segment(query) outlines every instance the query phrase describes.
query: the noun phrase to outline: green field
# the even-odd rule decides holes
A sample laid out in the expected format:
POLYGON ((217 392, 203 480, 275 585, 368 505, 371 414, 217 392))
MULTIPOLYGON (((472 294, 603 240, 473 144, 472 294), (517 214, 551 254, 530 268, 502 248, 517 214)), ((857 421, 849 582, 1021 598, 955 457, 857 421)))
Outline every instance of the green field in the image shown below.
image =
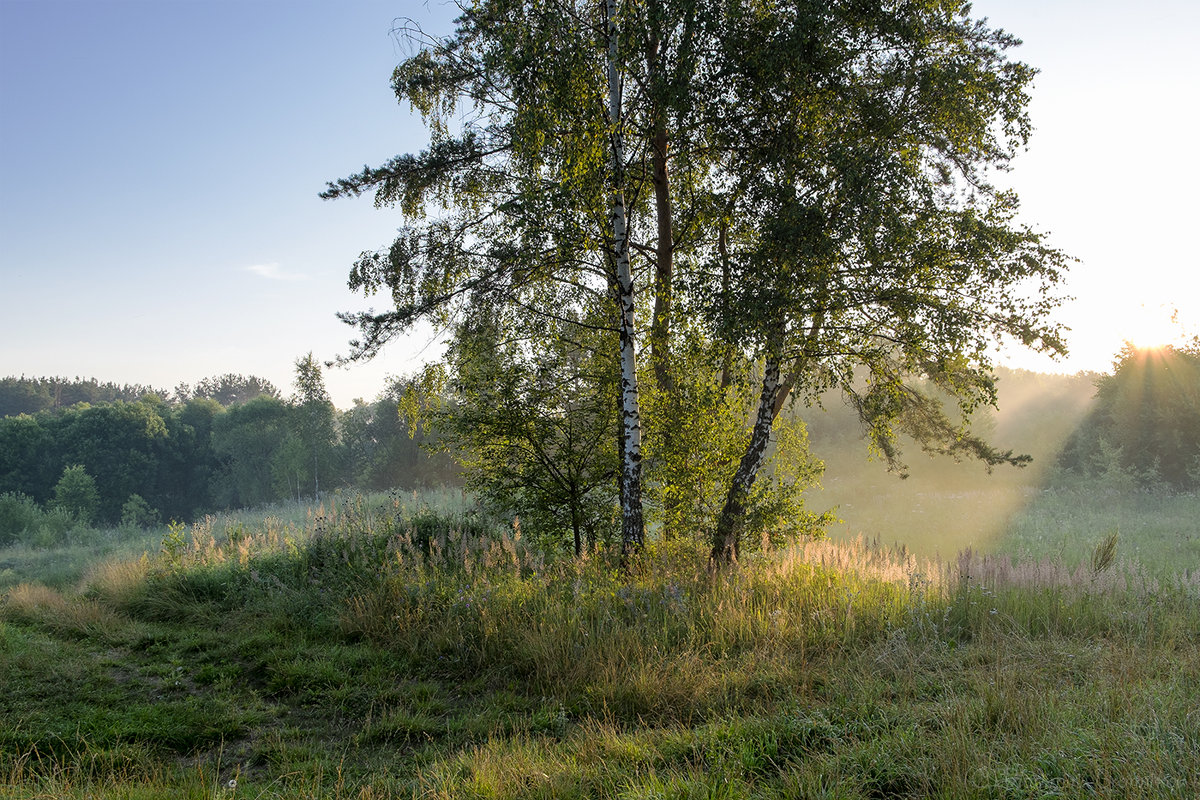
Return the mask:
POLYGON ((986 548, 942 562, 855 541, 831 539, 747 557, 730 573, 709 574, 700 548, 679 541, 655 546, 626 574, 601 556, 578 562, 546 560, 512 534, 470 513, 461 495, 346 497, 320 508, 287 507, 151 532, 78 532, 67 546, 50 551, 18 546, 0 551, 0 797, 89 798, 785 798, 1174 798, 1200 796, 1200 577, 1196 569, 1200 499, 1181 497, 1095 498, 1063 490, 1028 496, 986 548), (1115 559, 1102 546, 1117 531, 1115 559))

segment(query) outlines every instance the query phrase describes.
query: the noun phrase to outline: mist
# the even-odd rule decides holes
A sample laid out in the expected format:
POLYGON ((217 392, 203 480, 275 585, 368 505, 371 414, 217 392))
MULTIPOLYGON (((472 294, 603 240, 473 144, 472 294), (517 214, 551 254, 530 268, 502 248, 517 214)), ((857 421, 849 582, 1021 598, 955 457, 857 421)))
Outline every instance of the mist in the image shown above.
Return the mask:
POLYGON ((834 507, 839 521, 829 528, 830 537, 845 540, 859 537, 905 548, 919 557, 950 557, 967 547, 978 552, 997 552, 1009 530, 1059 481, 1058 459, 1067 441, 1087 417, 1095 397, 1097 374, 1054 375, 1021 370, 999 369, 997 407, 977 410, 971 427, 1001 449, 1033 456, 1028 467, 997 466, 989 472, 981 463, 925 454, 912 440, 904 441, 903 459, 909 469, 907 478, 889 471, 885 460, 871 457, 856 414, 835 395, 823 400, 824 408, 793 409, 807 424, 812 452, 826 463, 821 487, 806 494, 806 501, 818 509, 834 507))

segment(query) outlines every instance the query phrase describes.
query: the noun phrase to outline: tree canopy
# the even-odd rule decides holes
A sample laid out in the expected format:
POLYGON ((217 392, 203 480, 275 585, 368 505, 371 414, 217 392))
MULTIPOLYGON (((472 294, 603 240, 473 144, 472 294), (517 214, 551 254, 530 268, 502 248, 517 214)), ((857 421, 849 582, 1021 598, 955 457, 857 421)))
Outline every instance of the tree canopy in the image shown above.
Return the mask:
MULTIPOLYGON (((1017 198, 991 182, 1030 136, 1027 91, 1035 71, 1006 54, 1019 40, 971 17, 969 4, 945 0, 896 3, 655 0, 481 0, 464 7, 453 35, 441 40, 405 27, 417 49, 393 73, 395 95, 424 115, 431 146, 327 185, 326 199, 372 191, 377 205, 398 208, 405 222, 390 248, 364 252, 349 273, 351 288, 388 295, 391 308, 342 316, 362 333, 346 358, 368 358, 422 317, 472 332, 483 319, 521 346, 525 360, 556 359, 562 338, 536 336, 538 326, 591 332, 566 337, 603 356, 611 373, 594 385, 617 409, 610 440, 621 465, 616 478, 626 549, 642 540, 642 432, 651 438, 648 497, 671 520, 681 473, 665 468, 696 447, 683 420, 720 413, 738 418, 742 442, 710 472, 725 485, 722 511, 706 524, 716 559, 733 558, 744 531, 754 484, 773 451, 774 422, 789 398, 807 402, 836 386, 856 408, 875 447, 900 469, 897 434, 906 431, 929 449, 997 464, 1022 461, 968 433, 965 418, 995 397, 989 352, 998 337, 1057 354, 1065 347, 1051 316, 1067 259, 1036 231, 1016 223, 1017 198), (909 383, 914 378, 958 399, 955 415, 909 383), (643 396, 657 399, 644 424, 643 396)), ((561 396, 536 398, 545 408, 564 407, 561 396)), ((500 386, 512 378, 501 367, 493 376, 500 386)))

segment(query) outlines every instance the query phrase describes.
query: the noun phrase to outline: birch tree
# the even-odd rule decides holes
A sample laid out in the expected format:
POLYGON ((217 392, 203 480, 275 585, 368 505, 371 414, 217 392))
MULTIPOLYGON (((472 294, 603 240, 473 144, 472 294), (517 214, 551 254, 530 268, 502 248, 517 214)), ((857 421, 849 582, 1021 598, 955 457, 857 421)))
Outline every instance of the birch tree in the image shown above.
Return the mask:
POLYGON ((350 359, 372 357, 388 341, 424 317, 450 326, 480 310, 498 307, 549 320, 597 319, 596 309, 609 309, 603 328, 611 334, 620 367, 622 540, 625 551, 641 546, 644 527, 641 493, 641 419, 638 390, 638 288, 630 240, 636 226, 630 212, 644 202, 640 167, 645 150, 627 151, 624 135, 634 115, 625 85, 632 33, 630 3, 540 2, 491 0, 466 7, 453 37, 438 41, 409 26, 403 33, 421 49, 397 68, 392 81, 398 97, 422 113, 431 131, 431 146, 419 155, 408 155, 329 185, 322 197, 331 198, 374 190, 377 205, 398 206, 408 222, 388 251, 364 252, 351 271, 350 287, 370 293, 387 290, 395 308, 342 316, 363 333, 352 345, 350 359))
POLYGON ((713 128, 735 137, 722 149, 732 191, 732 254, 726 265, 736 277, 714 306, 720 336, 763 360, 761 388, 754 424, 714 533, 713 558, 725 560, 736 555, 743 502, 762 464, 774 419, 791 393, 806 398, 838 385, 858 411, 874 448, 901 470, 897 433, 906 432, 931 451, 979 458, 991 465, 1025 461, 968 433, 965 422, 974 408, 995 400, 989 353, 1001 337, 1053 353, 1065 351, 1059 328, 1049 319, 1067 257, 1047 245, 1043 235, 1015 223, 1017 199, 990 182, 1028 140, 1027 90, 1035 71, 1005 54, 1018 40, 971 18, 964 3, 933 1, 900 4, 808 3, 781 5, 764 14, 760 3, 731 3, 715 71, 736 103, 714 102, 713 128), (959 400, 957 420, 905 380, 919 377, 959 400))
MULTIPOLYGON (((310 466, 315 498, 320 498, 320 480, 322 472, 330 473, 336 445, 336 411, 325 386, 320 365, 310 352, 295 361, 295 392, 292 413, 294 433, 301 452, 300 460, 306 468, 310 466)), ((297 494, 300 487, 297 480, 297 494)))
POLYGON ((626 208, 625 185, 624 108, 622 100, 622 79, 620 67, 620 40, 615 0, 604 0, 604 24, 606 43, 607 122, 609 130, 609 176, 611 195, 609 216, 612 247, 613 285, 618 315, 618 332, 620 348, 620 370, 622 470, 621 487, 622 523, 622 542, 626 551, 642 545, 644 526, 641 491, 641 421, 637 368, 637 332, 634 283, 630 260, 629 224, 626 208))

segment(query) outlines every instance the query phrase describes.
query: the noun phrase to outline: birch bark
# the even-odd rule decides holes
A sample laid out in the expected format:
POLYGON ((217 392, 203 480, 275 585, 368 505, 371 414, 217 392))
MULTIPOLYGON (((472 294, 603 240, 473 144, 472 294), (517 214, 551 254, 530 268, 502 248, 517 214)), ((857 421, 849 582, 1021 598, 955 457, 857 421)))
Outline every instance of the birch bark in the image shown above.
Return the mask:
POLYGON ((604 0, 605 24, 608 48, 607 56, 608 110, 611 129, 610 142, 611 206, 609 214, 613 240, 615 272, 614 289, 618 306, 621 373, 622 467, 622 553, 626 555, 641 548, 644 542, 644 527, 641 492, 641 429, 637 373, 634 286, 629 256, 628 225, 624 191, 624 158, 621 81, 618 66, 618 31, 616 15, 616 0, 604 0))
POLYGON ((733 479, 714 533, 711 556, 713 560, 727 562, 736 559, 741 532, 739 528, 745 517, 746 501, 765 459, 773 423, 782 410, 799 377, 803 374, 809 359, 807 353, 814 352, 826 321, 825 311, 812 316, 807 334, 803 338, 802 353, 785 377, 782 373, 781 351, 787 325, 781 327, 777 341, 766 358, 762 390, 755 423, 749 442, 733 479))

